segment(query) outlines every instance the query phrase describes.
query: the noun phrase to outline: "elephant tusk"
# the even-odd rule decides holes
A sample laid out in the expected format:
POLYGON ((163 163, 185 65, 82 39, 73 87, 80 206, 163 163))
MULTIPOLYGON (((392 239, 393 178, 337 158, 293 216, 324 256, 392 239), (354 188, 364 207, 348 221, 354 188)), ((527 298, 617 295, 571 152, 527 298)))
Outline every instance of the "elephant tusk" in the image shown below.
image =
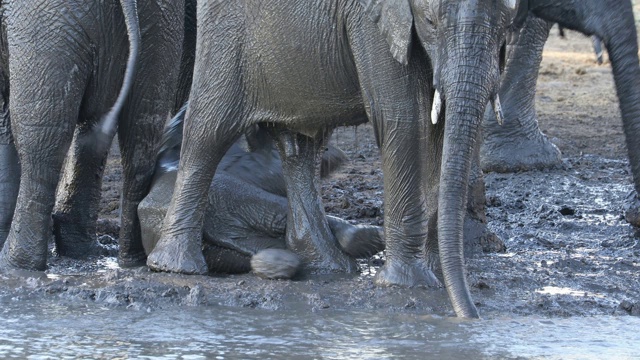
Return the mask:
POLYGON ((499 125, 503 125, 504 121, 504 116, 500 101, 499 96, 497 93, 494 99, 491 101, 493 109, 495 113, 496 118, 499 125))
POLYGON ((437 124, 439 116, 441 111, 442 103, 440 92, 436 89, 433 100, 432 104, 431 119, 432 124, 437 124))

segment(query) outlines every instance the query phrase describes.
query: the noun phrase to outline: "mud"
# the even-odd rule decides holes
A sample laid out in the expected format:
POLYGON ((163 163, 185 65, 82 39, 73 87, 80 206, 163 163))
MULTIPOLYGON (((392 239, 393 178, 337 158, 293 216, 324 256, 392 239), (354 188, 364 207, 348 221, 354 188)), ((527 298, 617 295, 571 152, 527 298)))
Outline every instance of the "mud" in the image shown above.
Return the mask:
MULTIPOLYGON (((487 175, 487 216, 490 228, 506 242, 506 253, 483 254, 467 260, 472 294, 484 319, 516 315, 555 317, 605 315, 640 315, 640 233, 623 220, 624 202, 632 187, 616 97, 608 61, 599 67, 591 50, 591 40, 579 34, 567 31, 567 40, 560 40, 553 29, 552 39, 547 45, 539 82, 537 106, 541 128, 563 152, 563 165, 547 171, 487 175)), ((189 306, 205 307, 218 305, 240 308, 256 308, 274 311, 320 312, 334 310, 373 310, 384 313, 454 315, 443 289, 378 288, 373 285, 373 276, 385 261, 382 253, 360 263, 363 272, 355 276, 319 276, 298 278, 294 281, 264 280, 251 274, 227 276, 189 276, 151 272, 147 268, 119 269, 113 256, 80 261, 51 256, 47 272, 0 274, 0 298, 15 301, 34 299, 76 304, 93 303, 108 307, 152 311, 189 306)), ((370 125, 337 130, 332 141, 349 155, 352 163, 322 185, 326 212, 359 223, 383 225, 383 189, 379 155, 370 125)), ((115 250, 120 186, 122 175, 115 145, 107 165, 98 234, 101 241, 115 250)))

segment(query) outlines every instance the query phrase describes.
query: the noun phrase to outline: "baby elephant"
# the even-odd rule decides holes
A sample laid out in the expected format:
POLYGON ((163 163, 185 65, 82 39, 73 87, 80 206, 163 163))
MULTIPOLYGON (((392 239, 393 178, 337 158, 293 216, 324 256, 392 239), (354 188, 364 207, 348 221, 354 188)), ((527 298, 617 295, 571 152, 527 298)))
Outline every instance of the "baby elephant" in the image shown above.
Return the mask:
MULTIPOLYGON (((224 157, 210 186, 206 214, 204 218, 203 251, 210 273, 243 273, 252 270, 260 276, 268 278, 292 278, 302 265, 297 255, 286 249, 285 234, 288 213, 286 192, 279 154, 265 130, 260 129, 246 136, 249 151, 239 142, 234 144, 224 157)), ((150 192, 137 208, 141 226, 143 244, 147 255, 152 251, 160 237, 162 222, 168 209, 176 177, 185 108, 184 107, 165 129, 164 140, 158 159, 155 176, 150 192)), ((342 250, 352 257, 358 258, 370 256, 384 249, 383 231, 381 227, 366 225, 353 225, 337 217, 327 216, 328 223, 342 250)), ((330 145, 322 157, 321 172, 324 177, 339 168, 346 160, 345 153, 330 145)))

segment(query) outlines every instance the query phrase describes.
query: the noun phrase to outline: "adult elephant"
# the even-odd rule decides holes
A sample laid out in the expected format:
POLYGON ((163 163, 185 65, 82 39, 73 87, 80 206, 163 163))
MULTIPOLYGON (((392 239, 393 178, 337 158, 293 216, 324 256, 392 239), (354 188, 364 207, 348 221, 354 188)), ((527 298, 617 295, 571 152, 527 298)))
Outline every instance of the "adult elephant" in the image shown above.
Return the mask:
POLYGON ((628 222, 640 227, 640 201, 637 194, 640 194, 640 144, 637 140, 640 136, 640 68, 638 64, 638 42, 631 0, 586 0, 582 1, 560 0, 530 0, 530 14, 523 28, 509 45, 506 66, 500 90, 504 114, 507 120, 503 126, 499 126, 491 112, 487 111, 483 125, 485 140, 481 151, 483 168, 490 171, 507 172, 552 166, 560 163, 560 152, 541 132, 538 126, 535 109, 535 88, 544 45, 548 37, 551 25, 556 22, 561 26, 600 38, 607 49, 611 63, 634 181, 635 193, 626 215, 628 222))
POLYGON ((154 167, 154 156, 163 125, 172 111, 179 69, 184 25, 184 0, 91 0, 51 0, 19 1, 7 0, 2 3, 6 33, 10 87, 9 104, 12 134, 21 166, 19 191, 10 230, 0 256, 0 267, 42 270, 46 267, 47 245, 51 232, 51 219, 58 183, 61 193, 53 216, 57 252, 62 255, 81 257, 96 252, 95 227, 102 174, 108 148, 96 149, 96 142, 110 143, 116 131, 110 130, 98 137, 99 132, 93 131, 103 114, 110 113, 109 119, 115 119, 120 111, 118 132, 124 173, 121 219, 119 262, 123 267, 143 263, 146 257, 141 243, 136 211, 137 205, 148 191, 154 167), (123 75, 128 54, 141 53, 139 59, 129 59, 139 70, 135 76, 129 69, 123 86, 123 75), (129 50, 129 37, 138 33, 141 39, 132 42, 140 45, 129 50), (62 165, 69 148, 64 178, 60 179, 62 165), (139 30, 126 32, 132 23, 139 24, 139 30))
POLYGON ((302 255, 308 269, 355 272, 356 264, 336 247, 319 200, 315 163, 319 150, 334 127, 372 121, 382 154, 385 188, 385 233, 388 260, 375 279, 381 285, 438 285, 425 252, 438 251, 446 286, 457 315, 465 317, 479 316, 470 295, 464 272, 462 233, 471 158, 484 108, 490 100, 497 105, 499 49, 506 32, 517 17, 518 3, 513 0, 442 1, 320 1, 314 2, 245 0, 230 2, 199 2, 198 7, 198 37, 194 76, 175 191, 163 225, 163 234, 147 262, 152 269, 185 273, 205 273, 207 268, 202 252, 201 235, 208 188, 222 156, 247 128, 260 123, 275 134, 281 154, 289 199, 286 237, 287 247, 302 255))

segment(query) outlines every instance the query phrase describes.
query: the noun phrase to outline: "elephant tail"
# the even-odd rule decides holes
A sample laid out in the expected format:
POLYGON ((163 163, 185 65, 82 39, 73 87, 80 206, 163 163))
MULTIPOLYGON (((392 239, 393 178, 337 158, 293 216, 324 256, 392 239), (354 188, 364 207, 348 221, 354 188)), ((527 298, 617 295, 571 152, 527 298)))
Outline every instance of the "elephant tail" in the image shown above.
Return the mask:
POLYGON ((164 173, 177 170, 179 161, 182 138, 184 118, 188 107, 188 102, 186 102, 174 117, 165 125, 156 164, 156 173, 164 173))
POLYGON ((140 28, 137 9, 137 0, 120 0, 121 5, 125 20, 129 41, 129 52, 126 69, 121 89, 114 105, 111 109, 101 120, 95 129, 96 137, 96 143, 99 153, 108 149, 117 129, 118 118, 133 84, 135 75, 137 69, 141 40, 140 28))

